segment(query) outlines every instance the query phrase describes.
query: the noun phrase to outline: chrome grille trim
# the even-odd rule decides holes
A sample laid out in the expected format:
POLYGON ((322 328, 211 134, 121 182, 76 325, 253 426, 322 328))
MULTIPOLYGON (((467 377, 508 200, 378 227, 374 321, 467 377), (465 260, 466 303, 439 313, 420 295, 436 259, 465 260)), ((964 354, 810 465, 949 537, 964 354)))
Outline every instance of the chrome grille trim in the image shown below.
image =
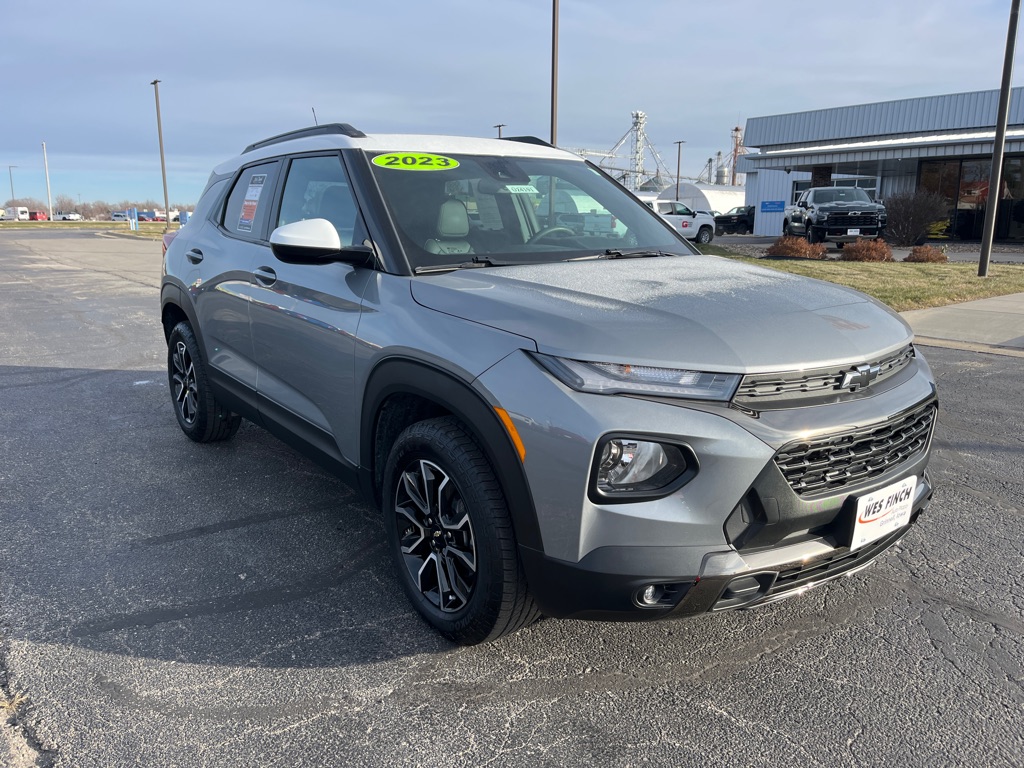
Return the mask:
MULTIPOLYGON (((834 392, 843 392, 841 385, 844 375, 858 366, 849 365, 841 367, 823 368, 792 372, 761 374, 749 374, 744 376, 733 398, 733 402, 751 407, 756 407, 779 401, 796 401, 815 398, 834 392)), ((872 367, 879 367, 879 374, 872 384, 876 384, 903 369, 915 356, 913 345, 907 346, 885 357, 866 363, 872 367)))

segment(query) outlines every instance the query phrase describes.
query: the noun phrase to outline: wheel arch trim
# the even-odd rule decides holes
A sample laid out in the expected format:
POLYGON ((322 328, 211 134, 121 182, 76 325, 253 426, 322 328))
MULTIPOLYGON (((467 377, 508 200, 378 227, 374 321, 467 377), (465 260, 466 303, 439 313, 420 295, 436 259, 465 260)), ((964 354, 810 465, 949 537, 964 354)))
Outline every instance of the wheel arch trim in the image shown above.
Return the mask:
POLYGON ((360 465, 372 479, 374 494, 379 494, 378 472, 382 469, 376 465, 376 439, 379 417, 386 402, 394 395, 410 395, 433 403, 458 418, 476 440, 487 457, 502 487, 514 526, 518 544, 542 551, 542 540, 536 512, 524 469, 516 448, 495 410, 499 405, 492 395, 449 371, 419 360, 390 357, 378 363, 369 374, 362 399, 363 405, 360 421, 360 465))

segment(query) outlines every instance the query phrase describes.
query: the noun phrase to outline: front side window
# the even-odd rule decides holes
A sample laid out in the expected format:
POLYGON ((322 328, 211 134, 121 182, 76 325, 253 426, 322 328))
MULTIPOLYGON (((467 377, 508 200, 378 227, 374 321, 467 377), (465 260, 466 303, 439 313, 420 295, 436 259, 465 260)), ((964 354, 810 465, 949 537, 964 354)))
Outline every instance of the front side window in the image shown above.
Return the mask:
POLYGON ((360 220, 348 177, 338 155, 317 157, 302 157, 292 160, 284 186, 281 203, 275 227, 307 219, 322 218, 332 223, 338 231, 342 246, 353 245, 357 236, 357 224, 360 220))
POLYGON ((411 266, 417 268, 472 261, 473 257, 485 257, 491 261, 522 263, 550 262, 601 255, 607 250, 646 249, 692 254, 692 250, 657 217, 616 183, 582 161, 506 156, 440 155, 396 151, 374 154, 368 159, 411 266))
POLYGON ((260 239, 272 200, 278 162, 272 162, 245 168, 237 179, 226 204, 222 225, 229 233, 248 239, 260 239))

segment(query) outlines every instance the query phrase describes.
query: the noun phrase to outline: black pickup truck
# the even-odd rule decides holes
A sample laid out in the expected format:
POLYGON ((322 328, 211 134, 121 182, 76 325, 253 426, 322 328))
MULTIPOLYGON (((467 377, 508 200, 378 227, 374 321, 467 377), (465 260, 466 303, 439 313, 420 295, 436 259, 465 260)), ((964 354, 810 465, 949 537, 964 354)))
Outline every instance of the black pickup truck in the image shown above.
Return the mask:
POLYGON ((872 201, 863 189, 852 187, 820 187, 809 189, 803 192, 795 205, 789 206, 784 211, 783 234, 789 236, 804 236, 812 243, 829 241, 843 244, 862 238, 882 238, 887 222, 886 211, 883 204, 872 201))
POLYGON ((755 206, 738 206, 723 214, 715 215, 715 222, 716 235, 729 234, 746 234, 753 231, 755 212, 755 206))

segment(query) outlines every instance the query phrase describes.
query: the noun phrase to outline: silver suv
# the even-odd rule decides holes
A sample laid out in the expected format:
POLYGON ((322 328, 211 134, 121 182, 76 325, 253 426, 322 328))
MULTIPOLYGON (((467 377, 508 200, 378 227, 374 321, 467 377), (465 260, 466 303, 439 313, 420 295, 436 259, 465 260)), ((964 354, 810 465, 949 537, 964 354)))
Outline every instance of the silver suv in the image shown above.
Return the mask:
POLYGON ((539 616, 615 620, 656 619, 751 606, 781 599, 865 566, 906 534, 933 494, 926 469, 937 408, 935 382, 904 321, 870 297, 830 284, 695 253, 670 225, 591 163, 537 140, 365 134, 346 124, 299 130, 253 144, 214 171, 193 216, 166 247, 161 296, 171 398, 181 430, 198 443, 232 438, 243 418, 259 424, 352 483, 381 511, 400 585, 424 619, 448 638, 467 644, 491 640, 527 625, 539 616), (566 218, 563 198, 586 201, 585 211, 566 218))

